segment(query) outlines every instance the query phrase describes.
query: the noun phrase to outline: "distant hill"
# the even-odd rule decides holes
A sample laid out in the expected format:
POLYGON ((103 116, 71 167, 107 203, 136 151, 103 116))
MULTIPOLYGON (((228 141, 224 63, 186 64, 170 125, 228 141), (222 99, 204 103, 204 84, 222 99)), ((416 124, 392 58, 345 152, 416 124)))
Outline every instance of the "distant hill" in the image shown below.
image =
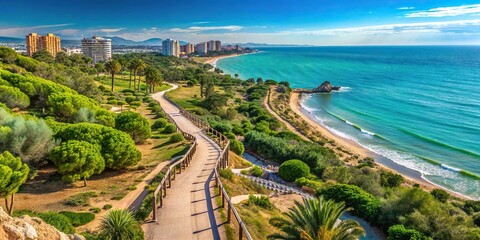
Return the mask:
POLYGON ((9 37, 1 37, 0 35, 0 43, 13 43, 17 44, 24 43, 25 41, 25 39, 9 37))

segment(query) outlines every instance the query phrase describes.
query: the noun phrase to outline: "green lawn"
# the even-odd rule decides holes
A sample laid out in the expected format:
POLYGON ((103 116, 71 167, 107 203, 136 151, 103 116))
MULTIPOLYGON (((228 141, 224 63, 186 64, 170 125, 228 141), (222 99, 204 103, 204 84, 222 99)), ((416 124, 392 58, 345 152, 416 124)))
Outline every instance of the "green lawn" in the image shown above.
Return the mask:
MULTIPOLYGON (((168 92, 167 95, 171 100, 178 104, 183 108, 189 110, 201 108, 200 105, 203 99, 200 98, 200 86, 196 85, 192 87, 187 87, 186 85, 182 84, 178 84, 179 88, 175 90, 168 92)), ((215 87, 215 91, 219 93, 224 93, 224 92, 223 88, 216 86, 215 87)))

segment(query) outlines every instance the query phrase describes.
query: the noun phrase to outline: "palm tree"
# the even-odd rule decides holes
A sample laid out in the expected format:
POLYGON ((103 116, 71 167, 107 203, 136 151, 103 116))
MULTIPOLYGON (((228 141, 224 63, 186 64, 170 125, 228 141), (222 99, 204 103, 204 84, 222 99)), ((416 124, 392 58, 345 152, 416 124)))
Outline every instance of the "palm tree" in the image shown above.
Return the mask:
POLYGON ((111 86, 111 90, 113 93, 114 89, 114 83, 115 73, 119 72, 121 70, 121 66, 118 62, 118 61, 113 59, 109 61, 105 64, 105 69, 110 73, 112 77, 111 86))
POLYGON ((97 77, 99 76, 100 72, 101 72, 105 71, 105 67, 103 63, 99 62, 95 64, 95 68, 97 73, 97 77))
MULTIPOLYGON (((134 75, 134 80, 133 78, 134 84, 134 89, 136 89, 136 77, 139 71, 141 71, 144 67, 145 69, 145 62, 144 64, 143 60, 137 58, 132 60, 131 65, 134 75)), ((137 88, 140 89, 140 79, 137 88)))
POLYGON ((118 60, 121 65, 121 69, 120 71, 123 79, 124 73, 124 71, 126 67, 128 64, 127 65, 127 60, 123 58, 122 58, 118 59, 118 60))
POLYGON ((366 233, 361 227, 358 222, 351 220, 344 220, 340 221, 339 218, 346 212, 351 210, 351 208, 345 208, 344 202, 338 203, 331 200, 325 201, 322 196, 317 199, 304 199, 303 204, 295 200, 295 206, 291 208, 289 212, 285 213, 286 218, 277 217, 270 220, 270 224, 280 229, 284 234, 273 234, 267 237, 272 240, 277 239, 324 240, 355 240, 366 233))
POLYGON ((132 215, 128 210, 112 210, 107 213, 107 215, 102 219, 100 227, 101 231, 101 235, 109 239, 114 240, 137 239, 144 239, 139 237, 144 234, 136 221, 132 215))
POLYGON ((150 92, 154 92, 156 86, 161 84, 163 80, 161 75, 158 70, 152 67, 147 67, 145 71, 145 81, 147 85, 146 89, 146 93, 150 92))
POLYGON ((134 70, 134 66, 135 67, 132 61, 131 61, 126 64, 128 64, 127 67, 129 70, 129 89, 131 89, 132 79, 132 74, 134 70))

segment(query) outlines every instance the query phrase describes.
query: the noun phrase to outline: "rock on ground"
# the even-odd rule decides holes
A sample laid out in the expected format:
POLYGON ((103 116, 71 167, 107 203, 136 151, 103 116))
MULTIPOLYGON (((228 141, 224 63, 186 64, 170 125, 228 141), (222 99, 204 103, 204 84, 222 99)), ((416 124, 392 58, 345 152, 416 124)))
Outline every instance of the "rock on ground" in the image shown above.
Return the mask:
POLYGON ((40 218, 27 216, 27 215, 20 217, 10 217, 0 206, 0 239, 4 240, 86 240, 83 236, 76 234, 72 234, 68 235, 64 233, 59 231, 54 227, 46 223, 42 220, 40 218))

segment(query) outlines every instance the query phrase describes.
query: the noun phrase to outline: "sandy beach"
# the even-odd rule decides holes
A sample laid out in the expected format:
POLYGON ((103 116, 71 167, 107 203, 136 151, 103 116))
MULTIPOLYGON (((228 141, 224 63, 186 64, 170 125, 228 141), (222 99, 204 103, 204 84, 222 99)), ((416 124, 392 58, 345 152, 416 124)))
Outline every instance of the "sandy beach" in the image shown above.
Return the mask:
POLYGON ((235 57, 243 55, 241 54, 232 54, 234 55, 230 55, 222 56, 212 57, 212 58, 207 60, 203 63, 208 64, 209 64, 213 66, 214 67, 216 67, 217 61, 221 59, 235 57))
POLYGON ((429 191, 436 188, 441 188, 447 191, 451 194, 460 198, 469 199, 471 198, 436 185, 422 178, 422 174, 416 170, 410 169, 396 163, 389 159, 370 151, 354 141, 346 139, 334 134, 313 119, 315 117, 301 106, 301 98, 298 93, 291 93, 290 100, 290 108, 307 122, 324 136, 328 139, 334 140, 337 144, 355 154, 357 154, 362 157, 373 157, 378 165, 383 168, 400 174, 410 182, 419 184, 424 190, 429 191))

